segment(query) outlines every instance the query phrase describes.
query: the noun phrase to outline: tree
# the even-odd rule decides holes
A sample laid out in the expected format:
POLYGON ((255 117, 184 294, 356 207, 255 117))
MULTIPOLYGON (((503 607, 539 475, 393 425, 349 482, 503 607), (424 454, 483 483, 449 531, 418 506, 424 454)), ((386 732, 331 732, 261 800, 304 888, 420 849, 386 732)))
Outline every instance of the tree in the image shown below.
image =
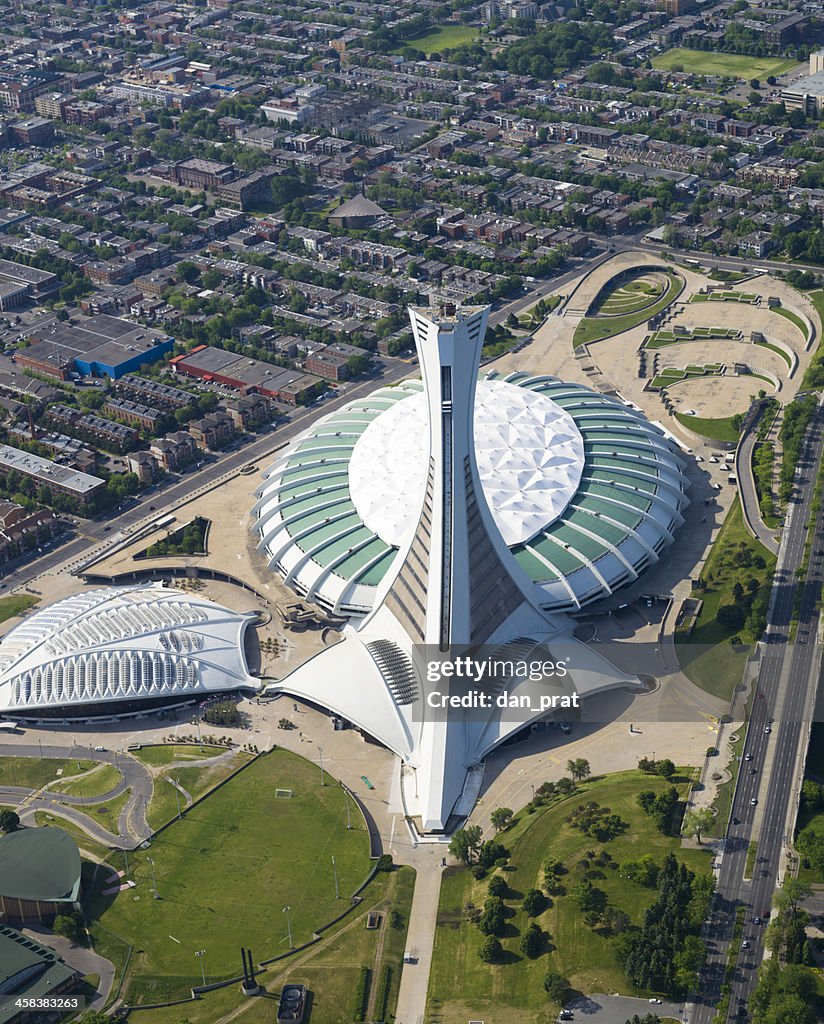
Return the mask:
POLYGON ((566 767, 571 776, 574 781, 578 781, 588 777, 591 773, 589 762, 583 758, 569 759, 566 767))
POLYGON ((449 851, 452 856, 462 861, 467 865, 471 864, 480 846, 482 833, 481 827, 476 825, 455 831, 449 845, 449 851))
POLYGON ((655 770, 658 775, 668 779, 675 775, 676 767, 672 760, 668 759, 657 760, 655 770))
POLYGON ((559 1005, 563 1005, 567 998, 570 988, 570 984, 567 978, 557 972, 548 972, 545 977, 544 982, 544 988, 551 1000, 559 1005))
POLYGON ((478 923, 481 931, 487 935, 493 935, 497 934, 502 930, 505 919, 505 910, 503 901, 500 897, 494 896, 488 896, 484 904, 484 908, 478 923))
POLYGON ((542 912, 546 904, 546 898, 541 890, 537 888, 530 888, 525 892, 522 904, 522 908, 529 917, 536 916, 542 912))
POLYGON ((15 831, 20 826, 20 819, 18 814, 14 811, 10 809, 2 809, 0 812, 0 831, 5 833, 15 831))
POLYGON ((56 915, 53 921, 52 929, 55 934, 66 938, 75 943, 79 942, 82 935, 82 931, 77 921, 73 916, 65 915, 56 915))
POLYGON ((703 808, 689 811, 684 815, 683 830, 685 834, 695 836, 700 846, 701 844, 701 836, 707 832, 711 828, 714 821, 714 816, 710 808, 703 808))
POLYGON ((520 951, 530 959, 536 959, 541 953, 543 949, 545 940, 544 932, 537 923, 531 922, 523 934, 519 946, 520 951))
POLYGON ((511 823, 513 816, 513 812, 510 808, 504 807, 498 807, 491 812, 490 817, 491 824, 495 827, 496 831, 500 831, 504 829, 511 823))
POLYGON ((501 960, 503 953, 503 948, 498 938, 493 935, 488 935, 483 942, 479 950, 479 957, 485 963, 496 963, 501 960))
POLYGON ((490 896, 503 898, 505 895, 508 889, 507 883, 502 875, 495 873, 490 879, 488 885, 488 891, 490 896))

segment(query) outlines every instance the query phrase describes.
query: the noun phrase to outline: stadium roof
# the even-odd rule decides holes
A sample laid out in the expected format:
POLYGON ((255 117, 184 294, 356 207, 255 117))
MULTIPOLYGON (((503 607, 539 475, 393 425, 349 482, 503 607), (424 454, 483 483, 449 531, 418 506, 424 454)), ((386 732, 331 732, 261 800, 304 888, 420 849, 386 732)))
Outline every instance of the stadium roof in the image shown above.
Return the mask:
POLYGON ((329 217, 338 218, 377 217, 386 215, 384 210, 378 205, 363 194, 359 193, 332 211, 329 217))
POLYGON ((248 674, 243 649, 244 631, 254 615, 234 612, 208 601, 158 584, 98 589, 84 592, 41 609, 15 628, 0 643, 0 713, 10 714, 48 707, 60 708, 181 696, 192 697, 256 684, 248 674))
MULTIPOLYGON (((671 542, 687 501, 683 464, 671 442, 635 408, 578 384, 568 384, 551 377, 515 373, 503 379, 493 373, 479 383, 475 419, 476 453, 485 496, 496 523, 528 580, 540 590, 535 601, 546 610, 579 607, 633 580, 671 542)), ((297 591, 342 614, 363 615, 373 607, 377 587, 392 565, 404 530, 420 510, 422 490, 420 456, 426 422, 421 410, 422 381, 408 380, 355 400, 313 425, 269 468, 255 504, 256 526, 271 563, 297 591)))
POLYGON ((81 863, 78 847, 70 835, 58 827, 22 828, 0 837, 0 895, 18 899, 45 902, 73 902, 77 900, 81 877, 81 863))

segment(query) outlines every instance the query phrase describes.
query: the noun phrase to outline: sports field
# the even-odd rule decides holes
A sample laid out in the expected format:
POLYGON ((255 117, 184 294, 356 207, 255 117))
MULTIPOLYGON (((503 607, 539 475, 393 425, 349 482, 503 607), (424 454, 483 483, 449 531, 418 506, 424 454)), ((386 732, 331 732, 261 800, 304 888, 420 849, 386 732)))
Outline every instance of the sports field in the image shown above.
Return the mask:
POLYGON ((428 56, 434 53, 439 53, 447 49, 452 49, 473 42, 479 33, 476 27, 456 24, 441 26, 421 36, 405 40, 391 52, 399 53, 408 46, 423 52, 428 56))
POLYGON ((655 57, 652 62, 654 67, 663 70, 681 69, 685 72, 704 75, 733 77, 747 80, 753 78, 764 79, 771 75, 775 76, 783 73, 795 66, 799 62, 790 59, 709 52, 684 48, 675 48, 655 57))
MULTIPOLYGON (((108 869, 101 869, 88 909, 97 946, 104 956, 111 946, 133 947, 123 993, 131 1004, 184 996, 201 973, 193 952, 205 948, 205 973, 212 981, 239 973, 241 944, 250 946, 259 960, 288 950, 286 906, 293 944, 306 943, 316 928, 335 918, 370 871, 369 842, 363 820, 350 802, 352 828, 348 830, 344 790, 329 775, 321 788, 319 767, 286 751, 276 750, 260 758, 159 835, 148 849, 129 854, 129 875, 137 887, 115 894, 103 895, 110 886, 108 869), (275 797, 275 787, 292 789, 292 798, 275 797), (336 899, 332 857, 335 863, 341 899, 336 899), (152 870, 160 899, 153 897, 152 870)), ((121 870, 125 867, 122 856, 115 854, 109 863, 121 870)))

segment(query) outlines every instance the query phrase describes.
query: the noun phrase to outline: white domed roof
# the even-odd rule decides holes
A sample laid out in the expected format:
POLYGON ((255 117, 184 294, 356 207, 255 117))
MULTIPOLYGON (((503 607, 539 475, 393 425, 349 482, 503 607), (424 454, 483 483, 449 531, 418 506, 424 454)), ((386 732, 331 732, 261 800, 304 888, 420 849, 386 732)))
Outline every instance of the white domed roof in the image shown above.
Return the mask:
MULTIPOLYGON (((580 384, 565 383, 555 378, 517 373, 503 379, 492 373, 478 380, 475 417, 476 458, 488 507, 517 564, 536 589, 535 603, 545 610, 577 609, 635 580, 673 539, 688 501, 684 465, 673 443, 637 409, 580 384)), ((422 381, 407 380, 353 401, 313 424, 271 465, 257 494, 255 528, 271 565, 293 589, 339 614, 361 616, 372 610, 376 593, 421 508, 426 444, 422 381)))
MULTIPOLYGON (((508 546, 527 542, 543 528, 555 521, 574 495, 581 478, 584 461, 584 441, 572 417, 545 395, 500 380, 486 380, 477 382, 474 422, 476 459, 483 492, 496 524, 508 546)), ((355 508, 366 526, 385 542, 396 547, 402 544, 417 523, 426 483, 428 443, 426 397, 422 392, 403 399, 371 422, 355 445, 349 465, 349 486, 355 508)))

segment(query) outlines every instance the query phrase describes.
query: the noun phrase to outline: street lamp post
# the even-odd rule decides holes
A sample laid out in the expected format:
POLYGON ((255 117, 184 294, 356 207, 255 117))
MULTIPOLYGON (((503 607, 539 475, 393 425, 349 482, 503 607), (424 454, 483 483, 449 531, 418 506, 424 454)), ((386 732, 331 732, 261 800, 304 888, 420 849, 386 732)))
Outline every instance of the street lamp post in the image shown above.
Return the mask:
POLYGON ((179 821, 181 817, 181 813, 180 798, 177 780, 172 780, 177 802, 177 816, 179 821))
POLYGON ((206 983, 205 976, 205 970, 203 956, 204 958, 206 950, 202 949, 194 953, 194 956, 198 959, 200 966, 202 978, 202 982, 205 988, 206 983))
POLYGON ((333 855, 331 859, 332 864, 334 877, 336 896, 336 900, 340 899, 339 886, 337 873, 336 868, 335 858, 333 855))
POLYGON ((290 949, 294 948, 292 940, 291 927, 289 915, 291 908, 292 907, 286 906, 281 910, 286 916, 287 931, 288 937, 289 947, 290 949))
POLYGON ((322 747, 318 746, 318 750, 320 758, 321 785, 321 786, 325 786, 324 768, 323 761, 323 751, 322 747))
POLYGON ((154 867, 154 862, 152 858, 147 858, 148 864, 149 862, 151 872, 153 887, 153 899, 160 899, 159 894, 157 888, 154 867))
POLYGON ((347 816, 347 830, 351 830, 350 802, 349 801, 349 791, 344 787, 345 800, 347 816))

